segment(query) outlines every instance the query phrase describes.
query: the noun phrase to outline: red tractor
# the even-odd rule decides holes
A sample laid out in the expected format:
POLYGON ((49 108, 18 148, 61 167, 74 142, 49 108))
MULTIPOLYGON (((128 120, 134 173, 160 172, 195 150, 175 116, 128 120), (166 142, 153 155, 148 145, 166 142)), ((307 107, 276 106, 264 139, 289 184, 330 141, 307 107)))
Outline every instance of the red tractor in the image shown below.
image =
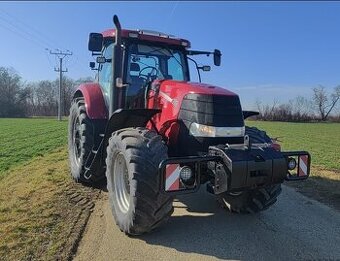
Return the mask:
POLYGON ((208 192, 215 194, 223 205, 232 211, 244 213, 253 213, 264 210, 274 204, 281 191, 281 183, 286 180, 303 180, 309 176, 311 157, 307 151, 281 152, 280 146, 262 131, 252 127, 245 126, 244 120, 257 112, 242 111, 238 95, 226 89, 207 84, 190 82, 188 60, 194 61, 199 75, 199 70, 210 70, 209 66, 199 67, 192 56, 199 55, 212 55, 216 66, 220 65, 221 53, 218 49, 212 52, 191 50, 189 41, 158 32, 142 30, 123 30, 116 15, 113 19, 116 28, 102 33, 90 33, 88 46, 90 51, 96 56, 97 68, 94 62, 89 63, 91 68, 98 71, 95 83, 82 84, 75 92, 69 118, 69 157, 72 176, 77 182, 94 183, 106 178, 111 207, 116 222, 120 229, 130 235, 138 235, 148 232, 162 224, 169 218, 173 211, 173 197, 179 194, 196 192, 202 184, 206 184, 208 192))

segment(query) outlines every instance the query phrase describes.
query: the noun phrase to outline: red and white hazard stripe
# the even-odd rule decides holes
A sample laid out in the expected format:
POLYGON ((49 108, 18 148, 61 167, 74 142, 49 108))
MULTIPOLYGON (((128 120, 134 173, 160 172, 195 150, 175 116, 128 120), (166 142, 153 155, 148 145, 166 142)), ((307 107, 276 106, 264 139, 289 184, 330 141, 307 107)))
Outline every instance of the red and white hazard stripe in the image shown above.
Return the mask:
POLYGON ((307 176, 308 174, 308 155, 303 155, 299 157, 299 176, 307 176))
POLYGON ((166 178, 165 187, 165 191, 174 191, 179 190, 180 184, 180 180, 179 182, 180 176, 180 168, 179 164, 170 164, 166 166, 166 178))

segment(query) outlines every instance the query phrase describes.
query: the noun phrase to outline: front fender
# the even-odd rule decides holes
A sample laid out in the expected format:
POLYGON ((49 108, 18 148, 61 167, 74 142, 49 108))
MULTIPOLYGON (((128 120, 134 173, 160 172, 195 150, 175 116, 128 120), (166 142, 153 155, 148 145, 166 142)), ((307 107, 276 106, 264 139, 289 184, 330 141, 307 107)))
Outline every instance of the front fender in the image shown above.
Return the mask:
POLYGON ((85 103, 86 112, 89 118, 92 119, 108 119, 108 111, 106 106, 105 103, 102 91, 98 83, 84 83, 79 86, 76 91, 73 97, 74 99, 80 97, 84 97, 85 103))
POLYGON ((162 110, 154 109, 117 109, 113 114, 107 124, 105 132, 105 138, 109 138, 114 131, 125 128, 132 127, 145 127, 147 123, 153 116, 161 111, 162 110))
POLYGON ((112 133, 116 131, 124 128, 133 127, 144 127, 147 123, 155 114, 160 112, 160 110, 152 109, 119 109, 114 112, 110 119, 107 123, 104 136, 96 153, 94 157, 91 161, 84 164, 89 167, 85 175, 89 177, 96 174, 101 167, 105 166, 105 161, 106 153, 105 153, 110 136, 111 137, 112 133))

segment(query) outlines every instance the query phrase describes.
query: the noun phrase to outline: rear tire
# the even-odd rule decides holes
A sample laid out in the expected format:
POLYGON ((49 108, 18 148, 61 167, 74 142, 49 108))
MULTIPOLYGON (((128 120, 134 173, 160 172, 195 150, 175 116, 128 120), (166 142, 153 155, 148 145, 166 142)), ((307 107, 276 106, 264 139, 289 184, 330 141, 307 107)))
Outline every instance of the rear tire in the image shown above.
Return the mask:
MULTIPOLYGON (((224 193, 220 196, 219 200, 223 206, 233 212, 242 213, 256 213, 267 209, 277 201, 277 198, 281 192, 281 184, 275 184, 259 189, 245 191, 238 193, 224 193)), ((265 131, 260 130, 254 127, 250 127, 246 126, 246 130, 245 134, 249 136, 251 143, 272 143, 271 138, 267 135, 265 131)))
POLYGON ((158 167, 161 161, 167 158, 167 148, 163 142, 161 137, 154 132, 144 128, 128 128, 114 132, 111 137, 107 149, 107 157, 106 162, 107 168, 106 172, 108 192, 113 215, 118 226, 122 231, 129 235, 140 235, 150 231, 164 223, 171 215, 173 211, 172 202, 172 198, 160 192, 160 177, 158 173, 158 167))
POLYGON ((91 120, 87 115, 86 112, 84 99, 81 97, 74 100, 71 106, 70 111, 69 119, 68 140, 69 162, 70 162, 71 174, 72 178, 77 182, 88 183, 92 181, 87 179, 84 176, 85 170, 84 165, 87 158, 94 144, 94 137, 93 124, 91 120))

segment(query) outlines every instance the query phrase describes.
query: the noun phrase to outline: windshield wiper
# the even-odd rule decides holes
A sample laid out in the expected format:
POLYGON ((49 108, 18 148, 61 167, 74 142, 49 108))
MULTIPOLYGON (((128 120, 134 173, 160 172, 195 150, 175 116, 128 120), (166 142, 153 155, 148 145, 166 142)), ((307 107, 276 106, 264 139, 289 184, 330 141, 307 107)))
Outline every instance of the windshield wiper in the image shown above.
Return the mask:
MULTIPOLYGON (((175 57, 172 50, 167 47, 163 48, 165 49, 170 53, 172 58, 174 58, 179 65, 183 68, 183 66, 181 62, 175 57)), ((164 52, 163 54, 165 54, 164 52)))
POLYGON ((178 64, 183 68, 183 66, 181 62, 174 56, 173 52, 170 48, 166 47, 162 47, 157 49, 155 47, 151 47, 149 48, 154 48, 153 50, 145 54, 149 54, 156 51, 161 53, 165 55, 169 55, 161 50, 163 50, 163 49, 167 50, 170 54, 171 57, 175 59, 178 64))

